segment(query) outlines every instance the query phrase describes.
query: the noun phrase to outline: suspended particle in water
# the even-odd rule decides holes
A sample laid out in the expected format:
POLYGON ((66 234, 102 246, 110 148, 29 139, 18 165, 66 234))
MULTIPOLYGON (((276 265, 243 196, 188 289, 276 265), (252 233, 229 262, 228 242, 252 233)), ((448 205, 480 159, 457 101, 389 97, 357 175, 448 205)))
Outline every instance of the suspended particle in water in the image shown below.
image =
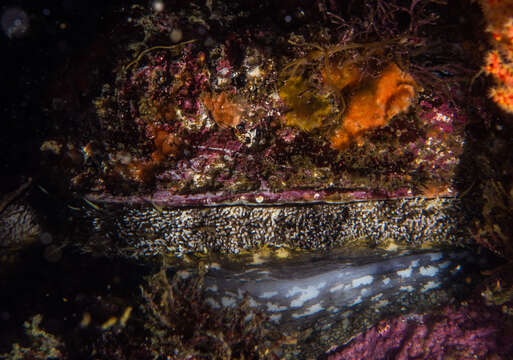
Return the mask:
POLYGON ((7 8, 2 14, 0 22, 1 22, 2 29, 7 37, 11 39, 14 38, 21 38, 26 35, 29 29, 30 25, 30 21, 28 16, 26 12, 20 8, 16 7, 7 8))
POLYGON ((161 0, 154 0, 151 5, 154 11, 157 12, 162 12, 164 10, 165 6, 163 1, 161 0))

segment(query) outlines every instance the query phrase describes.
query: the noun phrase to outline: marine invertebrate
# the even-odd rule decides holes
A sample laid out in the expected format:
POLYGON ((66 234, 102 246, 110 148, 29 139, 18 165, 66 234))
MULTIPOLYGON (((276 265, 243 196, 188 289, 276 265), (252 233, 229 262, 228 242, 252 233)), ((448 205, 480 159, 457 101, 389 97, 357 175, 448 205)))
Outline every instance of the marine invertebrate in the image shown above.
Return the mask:
POLYGON ((212 116, 218 125, 225 128, 230 127, 234 128, 241 122, 243 110, 241 105, 237 102, 229 98, 227 92, 222 92, 218 94, 204 94, 202 99, 207 109, 211 112, 212 116))
POLYGON ((485 59, 486 64, 484 68, 486 73, 493 76, 498 84, 497 86, 491 88, 489 94, 492 99, 504 110, 508 112, 513 112, 513 93, 512 89, 513 83, 513 67, 508 63, 504 62, 499 52, 493 49, 487 56, 486 61, 485 59))
POLYGON ((214 307, 231 306, 242 300, 241 294, 247 293, 252 307, 270 312, 276 315, 270 319, 277 323, 302 323, 310 321, 319 321, 324 317, 332 316, 363 303, 378 308, 394 301, 388 295, 403 292, 409 293, 416 291, 423 293, 447 285, 451 277, 456 275, 461 271, 464 261, 475 261, 469 253, 451 253, 435 252, 390 256, 384 251, 369 254, 364 252, 358 256, 353 255, 344 257, 344 252, 334 251, 332 256, 316 259, 315 269, 305 260, 286 262, 280 268, 279 272, 275 272, 262 260, 252 266, 250 270, 243 268, 241 274, 234 276, 229 269, 212 268, 204 279, 209 298, 214 307), (323 261, 332 266, 326 266, 327 272, 321 270, 323 261))
POLYGON ((326 95, 320 95, 316 89, 309 86, 306 80, 300 76, 295 76, 288 79, 279 90, 280 97, 290 109, 284 116, 285 122, 288 126, 294 126, 304 131, 309 131, 326 125, 326 121, 332 109, 329 99, 326 95))
POLYGON ((317 128, 326 128, 336 124, 336 116, 331 116, 335 111, 344 112, 345 108, 345 101, 342 92, 348 88, 357 85, 362 78, 359 66, 355 61, 347 59, 341 54, 348 51, 362 48, 371 49, 376 47, 378 43, 359 44, 355 43, 324 46, 316 44, 299 44, 289 40, 293 44, 312 49, 306 55, 287 64, 281 71, 281 75, 285 80, 279 91, 280 98, 287 106, 289 110, 284 116, 285 123, 290 126, 294 126, 307 132, 317 128), (340 108, 332 106, 333 103, 338 104, 340 108))
MULTIPOLYGON (((430 199, 419 202, 416 198, 409 200, 365 201, 336 205, 320 204, 301 207, 275 207, 219 206, 204 208, 195 206, 205 204, 233 203, 233 199, 250 199, 255 196, 254 202, 260 201, 285 203, 296 200, 297 191, 285 191, 278 196, 264 193, 259 195, 249 193, 231 197, 211 195, 190 197, 183 195, 170 196, 169 192, 162 191, 149 197, 131 197, 119 202, 116 197, 95 197, 89 199, 109 211, 100 213, 95 209, 90 208, 88 222, 95 225, 95 230, 112 237, 122 234, 124 246, 119 248, 122 253, 126 251, 131 257, 160 256, 171 252, 178 256, 183 256, 189 252, 201 252, 206 249, 223 253, 235 254, 264 246, 310 249, 328 249, 336 246, 371 245, 387 248, 389 239, 394 239, 395 245, 427 247, 434 245, 462 244, 470 235, 460 200, 455 198, 430 199), (141 205, 154 203, 159 209, 141 205), (300 220, 302 227, 294 226, 300 220), (179 208, 192 204, 192 208, 179 208), (204 224, 216 224, 215 228, 204 224)), ((304 200, 320 198, 320 194, 304 192, 304 200)), ((360 200, 365 195, 360 193, 360 200)))
POLYGON ((480 2, 486 19, 489 25, 487 29, 492 35, 492 43, 493 49, 488 52, 485 59, 484 71, 495 79, 496 85, 490 89, 490 97, 506 112, 513 113, 513 1, 509 0, 501 0, 497 1, 481 0, 480 2))
POLYGON ((155 135, 154 142, 156 149, 152 154, 152 158, 154 162, 159 163, 167 157, 177 157, 180 150, 180 141, 176 135, 172 133, 166 131, 160 130, 156 130, 155 135))
MULTIPOLYGON (((369 93, 368 102, 364 107, 372 120, 377 107, 384 108, 368 131, 378 127, 406 107, 415 86, 398 85, 396 96, 376 94, 376 78, 394 53, 400 61, 404 44, 395 38, 371 42, 367 39, 355 38, 311 37, 305 33, 280 37, 280 44, 293 43, 292 53, 279 48, 260 48, 260 33, 255 35, 248 29, 248 44, 237 42, 245 51, 234 54, 226 49, 226 43, 214 43, 212 48, 202 46, 198 41, 171 50, 159 48, 144 53, 140 61, 119 73, 116 82, 104 87, 103 96, 97 103, 106 152, 97 156, 99 161, 85 163, 78 170, 80 176, 73 174, 75 188, 89 191, 92 184, 97 184, 93 191, 97 193, 120 189, 119 182, 124 180, 127 191, 138 189, 145 195, 164 189, 172 195, 187 195, 181 200, 170 200, 176 203, 192 201, 248 202, 263 198, 266 203, 281 201, 293 201, 326 200, 345 200, 354 195, 343 195, 344 189, 358 189, 373 196, 401 196, 419 188, 411 182, 411 173, 426 181, 440 176, 426 167, 427 158, 437 165, 442 154, 450 163, 441 185, 453 174, 460 143, 457 129, 442 152, 423 144, 426 124, 415 116, 405 117, 383 131, 367 147, 356 147, 337 155, 337 161, 328 158, 336 155, 328 148, 336 131, 345 135, 344 146, 363 139, 364 132, 354 128, 362 122, 350 120, 348 104, 369 93), (118 152, 126 152, 135 163, 128 169, 115 158, 118 152), (282 196, 276 194, 293 188, 302 190, 282 196), (222 155, 222 160, 213 166, 209 160, 222 155), (361 174, 361 168, 370 173, 372 180, 361 174), (214 200, 205 193, 216 193, 220 196, 214 200), (122 170, 122 176, 116 176, 116 168, 122 170), (297 158, 310 159, 299 163, 297 158)), ((160 37, 144 45, 151 48, 160 37)), ((165 27, 157 31, 167 37, 165 27)))
POLYGON ((416 86, 415 82, 411 76, 403 71, 395 64, 390 64, 382 73, 376 81, 360 90, 350 98, 348 108, 342 119, 342 125, 336 129, 333 135, 330 139, 331 147, 338 150, 342 150, 353 142, 361 142, 364 133, 370 130, 387 124, 389 120, 398 114, 407 110, 413 101, 416 91, 416 86))
MULTIPOLYGON (((328 254, 300 254, 277 252, 274 257, 265 255, 249 258, 250 264, 245 266, 232 264, 225 268, 222 260, 211 265, 204 277, 206 302, 217 310, 234 309, 243 302, 249 304, 248 308, 266 314, 270 322, 280 326, 280 331, 286 335, 295 333, 298 339, 297 349, 302 358, 309 358, 318 353, 328 351, 334 338, 339 343, 344 343, 356 333, 366 328, 362 313, 376 321, 386 316, 433 305, 433 301, 439 304, 446 303, 451 297, 465 293, 464 289, 458 285, 462 277, 467 276, 471 284, 479 274, 471 269, 477 265, 487 267, 487 256, 478 257, 466 251, 394 253, 361 249, 355 252, 333 251, 328 254), (313 327, 323 329, 321 336, 313 327), (302 342, 304 336, 310 341, 302 342), (313 263, 312 256, 317 260, 313 263)), ((246 259, 238 259, 244 264, 246 259)))
POLYGON ((339 64, 333 61, 327 61, 320 71, 323 79, 323 83, 327 85, 333 89, 340 92, 350 86, 358 83, 361 77, 361 72, 359 68, 355 63, 350 61, 346 61, 345 63, 339 64))
POLYGON ((385 125, 394 116, 408 109, 415 95, 417 86, 411 75, 404 72, 394 63, 388 65, 382 72, 377 80, 365 79, 360 68, 369 54, 360 54, 357 61, 348 59, 341 53, 355 49, 373 50, 378 46, 383 46, 387 43, 377 43, 361 44, 354 43, 327 47, 305 44, 315 49, 306 56, 296 60, 285 66, 281 73, 288 76, 279 91, 280 97, 291 110, 284 115, 286 125, 297 127, 305 132, 317 128, 333 126, 334 119, 330 115, 335 109, 330 105, 334 102, 339 105, 338 111, 343 114, 342 123, 332 134, 328 130, 325 135, 329 137, 332 148, 341 150, 354 141, 359 142, 366 131, 385 125), (309 84, 310 78, 316 77, 305 70, 311 68, 310 72, 320 74, 320 84, 316 86, 309 84), (345 93, 350 88, 357 88, 357 92, 351 95, 347 110, 346 106, 345 93))

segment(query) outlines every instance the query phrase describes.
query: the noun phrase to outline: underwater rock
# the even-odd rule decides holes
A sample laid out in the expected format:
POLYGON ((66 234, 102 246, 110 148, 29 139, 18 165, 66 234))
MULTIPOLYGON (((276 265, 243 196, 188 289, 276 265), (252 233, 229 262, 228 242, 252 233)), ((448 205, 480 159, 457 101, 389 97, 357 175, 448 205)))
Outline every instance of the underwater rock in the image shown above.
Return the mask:
MULTIPOLYGON (((70 134, 65 142, 50 137, 45 141, 63 149, 82 149, 84 160, 70 167, 54 169, 58 176, 68 180, 71 190, 93 201, 97 198, 119 202, 132 197, 182 199, 168 202, 164 206, 207 205, 199 199, 209 197, 212 205, 243 203, 258 204, 320 201, 340 202, 373 198, 385 199, 424 195, 424 188, 437 189, 430 197, 457 195, 454 178, 464 144, 464 127, 471 114, 455 100, 465 91, 462 83, 426 70, 426 60, 434 50, 427 46, 422 52, 408 35, 399 40, 384 37, 372 42, 357 32, 339 41, 336 22, 324 20, 304 27, 298 23, 293 31, 281 32, 271 26, 267 27, 241 9, 237 29, 211 15, 223 7, 218 3, 211 9, 192 10, 187 7, 175 12, 170 9, 141 15, 133 32, 145 31, 147 38, 142 42, 133 42, 116 58, 113 79, 104 84, 101 92, 90 93, 95 106, 83 109, 82 121, 75 124, 79 137, 70 134), (169 37, 177 22, 182 30, 190 26, 191 32, 183 32, 183 42, 164 45, 160 40, 169 37), (199 19, 211 39, 206 46, 201 40, 205 33, 195 33, 199 19), (86 152, 91 143, 97 147, 92 157, 86 152), (195 13, 194 17, 179 16, 189 10, 195 13), (448 85, 453 89, 448 97, 445 91, 448 85)), ((464 63, 465 57, 458 53, 441 60, 438 69, 464 63)), ((354 28, 363 26, 354 18, 354 28)), ((70 156, 65 150, 56 156, 70 156)))

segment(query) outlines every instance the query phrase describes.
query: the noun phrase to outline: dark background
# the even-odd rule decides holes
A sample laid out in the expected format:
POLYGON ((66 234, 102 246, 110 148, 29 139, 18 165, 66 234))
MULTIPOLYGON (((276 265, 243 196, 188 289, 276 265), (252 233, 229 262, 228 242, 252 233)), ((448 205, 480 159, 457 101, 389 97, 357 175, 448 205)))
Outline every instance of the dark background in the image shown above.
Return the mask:
POLYGON ((95 41, 107 35, 109 21, 113 16, 121 16, 109 10, 120 7, 120 1, 82 1, 64 0, 62 1, 19 1, 7 2, 0 10, 3 15, 8 9, 19 8, 27 14, 29 21, 28 30, 22 36, 9 38, 4 30, 0 36, 0 44, 2 51, 2 64, 1 68, 2 90, 0 145, 2 149, 0 156, 0 172, 2 176, 2 183, 0 188, 4 191, 8 191, 19 182, 18 175, 28 176, 33 174, 38 165, 39 147, 53 120, 48 117, 49 97, 58 82, 58 75, 65 73, 67 68, 77 65, 76 59, 87 51, 95 41))

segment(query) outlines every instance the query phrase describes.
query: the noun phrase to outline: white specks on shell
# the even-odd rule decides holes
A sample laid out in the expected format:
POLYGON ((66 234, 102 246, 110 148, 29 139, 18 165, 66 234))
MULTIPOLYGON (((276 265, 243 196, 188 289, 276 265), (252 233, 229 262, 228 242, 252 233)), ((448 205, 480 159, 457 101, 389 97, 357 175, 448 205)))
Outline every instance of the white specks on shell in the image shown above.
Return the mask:
POLYGON ((331 306, 326 309, 329 312, 333 313, 337 313, 341 310, 339 308, 334 306, 331 306))
POLYGON ((249 306, 252 307, 257 307, 258 305, 258 303, 253 299, 255 298, 249 297, 248 298, 249 306))
POLYGON ((237 295, 240 300, 242 300, 244 296, 244 291, 240 288, 238 289, 237 290, 237 295))
POLYGON ((317 303, 308 307, 307 307, 305 311, 301 313, 297 312, 292 314, 292 317, 297 319, 298 318, 299 318, 312 315, 324 310, 324 309, 320 303, 317 303))
POLYGON ((261 298, 267 299, 275 296, 279 294, 278 293, 277 291, 269 291, 265 292, 258 296, 261 298))
POLYGON ((346 284, 339 284, 335 286, 331 288, 330 288, 329 292, 331 293, 344 289, 345 285, 346 284))
POLYGON ((322 282, 314 286, 314 285, 307 286, 306 288, 302 288, 295 285, 292 289, 290 289, 286 296, 291 297, 295 295, 300 294, 300 296, 292 301, 290 305, 295 308, 302 307, 304 303, 319 296, 319 289, 323 288, 326 284, 326 282, 322 282))
POLYGON ((442 259, 443 257, 444 256, 440 253, 436 253, 434 254, 430 254, 430 258, 432 262, 436 262, 442 259))
POLYGON ((345 311, 343 314, 342 312, 342 317, 347 319, 348 318, 352 315, 353 312, 350 310, 345 311))
POLYGON ((176 275, 182 280, 188 279, 192 274, 189 271, 183 270, 179 271, 178 271, 176 275))
POLYGON ((376 310, 379 311, 377 310, 386 306, 390 303, 389 300, 385 299, 383 299, 379 301, 376 305, 376 310))
POLYGON ((415 289, 411 286, 410 285, 406 286, 402 286, 398 289, 401 291, 413 292, 414 290, 415 289))
POLYGON ((224 307, 231 307, 235 305, 236 304, 236 300, 232 297, 226 297, 226 296, 221 298, 221 303, 223 306, 224 307))
POLYGON ((371 301, 375 302, 379 300, 383 297, 383 293, 380 293, 376 295, 371 298, 371 301))
POLYGON ((221 268, 220 264, 216 263, 217 262, 213 262, 207 265, 207 269, 220 270, 221 268))
POLYGON ((441 285, 440 282, 434 281, 431 280, 424 285, 421 290, 422 293, 426 292, 432 289, 438 288, 441 285))
POLYGON ((356 288, 357 287, 364 285, 368 285, 372 283, 374 279, 373 276, 369 275, 368 275, 352 280, 352 286, 356 288))
POLYGON ((419 271, 421 275, 426 276, 432 277, 436 275, 439 271, 440 270, 436 267, 431 265, 423 267, 420 267, 419 271))
MULTIPOLYGON (((162 208, 158 210, 151 207, 147 208, 128 205, 111 205, 118 207, 115 211, 100 215, 94 209, 86 214, 91 220, 92 227, 103 234, 109 228, 113 236, 119 236, 126 240, 126 248, 134 249, 134 256, 153 256, 171 253, 180 256, 189 252, 203 251, 212 248, 217 251, 236 254, 242 251, 264 246, 284 246, 313 249, 325 249, 330 247, 335 237, 340 247, 359 238, 368 238, 380 245, 387 239, 393 238, 398 245, 410 244, 420 246, 426 238, 441 245, 460 242, 467 238, 466 227, 462 225, 461 199, 456 198, 422 199, 408 199, 381 201, 367 201, 339 204, 315 204, 305 207, 287 207, 273 206, 265 207, 237 205, 233 206, 216 206, 205 208, 162 208), (289 226, 292 222, 296 224, 299 218, 303 226, 289 226), (423 210, 430 204, 433 211, 427 212, 423 210), (216 231, 210 231, 215 227, 216 231)), ((431 258, 436 261, 443 255, 431 252, 431 258)))
POLYGON ((276 304, 268 302, 266 305, 267 306, 267 310, 271 312, 280 312, 284 311, 288 309, 289 308, 285 306, 281 306, 278 304, 276 304))
POLYGON ((279 324, 280 321, 282 316, 281 314, 272 314, 269 318, 269 320, 275 323, 279 324))
POLYGON ((361 295, 357 297, 349 306, 354 306, 361 303, 362 301, 362 297, 361 295))
POLYGON ((412 274, 412 267, 408 267, 407 269, 397 271, 397 275, 403 279, 406 278, 410 277, 412 274))

